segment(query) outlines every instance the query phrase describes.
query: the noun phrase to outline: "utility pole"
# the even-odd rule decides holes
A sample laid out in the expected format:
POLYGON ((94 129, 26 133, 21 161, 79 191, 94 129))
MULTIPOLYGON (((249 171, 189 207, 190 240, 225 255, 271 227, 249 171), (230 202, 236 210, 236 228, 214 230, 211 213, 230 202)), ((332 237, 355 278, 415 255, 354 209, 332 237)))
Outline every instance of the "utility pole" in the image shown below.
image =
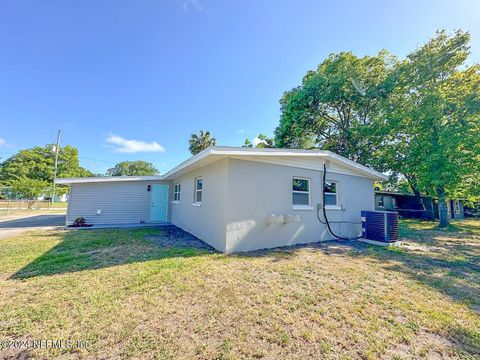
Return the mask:
POLYGON ((53 195, 51 201, 53 204, 55 201, 56 185, 55 183, 57 175, 58 161, 59 150, 60 138, 60 130, 58 130, 57 137, 56 145, 54 150, 55 152, 54 172, 53 181, 53 195))

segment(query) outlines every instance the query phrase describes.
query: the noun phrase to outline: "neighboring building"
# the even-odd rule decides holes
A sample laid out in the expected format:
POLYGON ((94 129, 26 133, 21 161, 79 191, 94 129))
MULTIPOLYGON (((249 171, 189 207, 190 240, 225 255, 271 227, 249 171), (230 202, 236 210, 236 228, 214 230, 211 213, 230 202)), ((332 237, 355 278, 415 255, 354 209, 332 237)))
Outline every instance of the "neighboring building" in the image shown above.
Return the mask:
POLYGON ((334 238, 317 216, 324 220, 318 205, 322 202, 322 187, 323 165, 327 166, 325 193, 327 213, 334 232, 347 237, 353 237, 361 234, 360 216, 361 210, 374 210, 374 196, 373 183, 388 178, 380 173, 328 151, 308 150, 211 147, 192 157, 162 176, 132 176, 58 179, 56 183, 69 185, 70 191, 66 222, 70 226, 77 217, 84 217, 89 224, 171 223, 193 234, 219 250, 225 252, 243 251, 327 240, 334 238))
POLYGON ((429 196, 422 196, 422 201, 424 205, 425 209, 422 209, 421 205, 418 202, 414 194, 390 191, 377 191, 375 193, 375 209, 379 211, 395 211, 399 213, 399 215, 405 218, 432 219, 432 221, 435 217, 433 199, 429 196))
MULTIPOLYGON (((402 218, 415 218, 427 220, 439 219, 438 210, 438 203, 436 199, 430 196, 422 196, 422 201, 425 209, 422 209, 414 194, 390 191, 385 191, 375 190, 375 209, 379 211, 397 211, 402 218)), ((447 199, 447 205, 448 217, 451 219, 464 219, 464 212, 463 199, 453 200, 447 199)))
MULTIPOLYGON (((464 219, 464 202, 462 199, 450 200, 452 199, 447 199, 446 201, 447 205, 448 217, 451 219, 464 219)), ((435 200, 434 203, 434 208, 436 217, 438 220, 438 204, 435 200)))

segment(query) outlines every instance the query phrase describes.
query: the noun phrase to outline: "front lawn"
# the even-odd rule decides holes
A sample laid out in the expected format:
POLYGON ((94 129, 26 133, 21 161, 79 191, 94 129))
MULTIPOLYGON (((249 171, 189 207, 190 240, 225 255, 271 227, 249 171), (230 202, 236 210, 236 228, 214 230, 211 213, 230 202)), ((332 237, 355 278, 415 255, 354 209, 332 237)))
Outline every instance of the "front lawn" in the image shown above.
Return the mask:
POLYGON ((448 231, 437 231, 431 223, 403 222, 401 230, 405 245, 387 249, 357 243, 347 244, 334 243, 229 256, 209 251, 190 248, 160 248, 144 237, 161 233, 157 229, 74 231, 35 231, 0 240, 0 339, 49 339, 80 340, 88 342, 88 348, 74 349, 0 350, 0 357, 15 356, 46 358, 71 353, 73 357, 128 358, 210 358, 227 359, 260 358, 359 358, 363 359, 444 358, 480 358, 480 221, 456 222, 448 231))

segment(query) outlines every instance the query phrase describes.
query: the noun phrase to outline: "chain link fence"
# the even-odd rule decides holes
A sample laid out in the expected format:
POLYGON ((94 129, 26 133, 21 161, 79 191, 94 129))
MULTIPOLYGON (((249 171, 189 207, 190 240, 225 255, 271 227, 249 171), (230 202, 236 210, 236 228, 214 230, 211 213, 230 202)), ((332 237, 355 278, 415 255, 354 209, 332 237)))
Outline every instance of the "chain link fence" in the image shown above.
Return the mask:
POLYGON ((0 200, 0 215, 2 214, 6 215, 9 214, 13 214, 26 212, 38 210, 51 210, 51 204, 49 200, 0 200))

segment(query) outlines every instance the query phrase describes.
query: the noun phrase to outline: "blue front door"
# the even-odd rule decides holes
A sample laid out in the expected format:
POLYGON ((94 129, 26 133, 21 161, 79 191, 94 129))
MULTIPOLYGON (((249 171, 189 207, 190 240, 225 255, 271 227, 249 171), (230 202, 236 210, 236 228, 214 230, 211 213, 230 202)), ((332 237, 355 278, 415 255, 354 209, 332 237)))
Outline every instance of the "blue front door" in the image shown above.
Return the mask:
POLYGON ((166 222, 167 220, 168 203, 169 187, 168 185, 158 184, 153 184, 151 188, 151 201, 150 222, 166 222))

